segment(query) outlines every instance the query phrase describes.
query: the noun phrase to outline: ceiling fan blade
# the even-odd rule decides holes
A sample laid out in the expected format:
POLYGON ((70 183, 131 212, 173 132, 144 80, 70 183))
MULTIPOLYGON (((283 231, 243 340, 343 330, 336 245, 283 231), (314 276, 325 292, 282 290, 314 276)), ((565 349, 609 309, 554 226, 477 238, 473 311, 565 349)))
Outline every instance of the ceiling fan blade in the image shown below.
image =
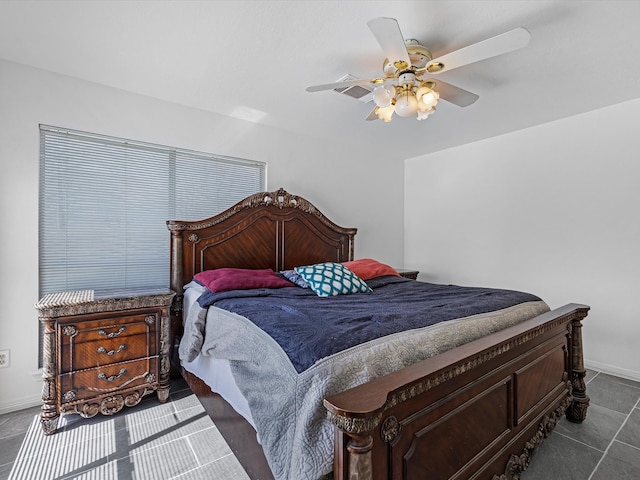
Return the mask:
POLYGON ((365 119, 367 121, 378 120, 379 118, 376 113, 376 108, 378 107, 375 107, 369 114, 365 119))
POLYGON ((408 54, 403 36, 398 23, 396 19, 385 17, 369 20, 368 25, 381 47, 388 60, 393 64, 398 61, 403 61, 408 65, 412 65, 408 54))
POLYGON ((367 85, 379 83, 383 83, 377 79, 356 79, 354 80, 349 80, 327 84, 316 85, 307 87, 306 90, 308 92, 313 92, 329 90, 339 88, 345 88, 350 86, 367 85))
POLYGON ((434 88, 439 94, 441 99, 461 107, 466 107, 474 103, 479 97, 479 96, 454 85, 434 79, 435 84, 434 88))
POLYGON ((530 42, 531 34, 524 27, 519 27, 507 32, 449 53, 430 61, 425 68, 430 74, 435 74, 451 70, 466 65, 525 47, 530 42))

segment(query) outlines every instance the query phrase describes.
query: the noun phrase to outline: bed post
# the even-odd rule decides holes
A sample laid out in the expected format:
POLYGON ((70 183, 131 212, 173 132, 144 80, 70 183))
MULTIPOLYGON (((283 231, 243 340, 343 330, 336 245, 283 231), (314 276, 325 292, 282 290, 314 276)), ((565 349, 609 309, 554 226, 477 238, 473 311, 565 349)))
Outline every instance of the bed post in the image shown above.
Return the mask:
POLYGON ((350 439, 347 445, 347 451, 349 452, 348 465, 348 478, 355 480, 370 480, 373 478, 372 457, 373 438, 369 433, 361 434, 352 433, 346 432, 350 439))
POLYGON ((167 221, 167 225, 170 230, 171 236, 170 267, 170 288, 176 293, 170 309, 169 322, 170 320, 170 337, 168 341, 170 352, 171 376, 180 376, 179 361, 174 351, 177 340, 182 334, 182 322, 183 292, 184 282, 183 275, 184 271, 183 266, 183 228, 171 229, 172 224, 167 221))
POLYGON ((568 334, 569 339, 571 363, 570 373, 570 379, 572 386, 572 391, 573 399, 566 412, 566 416, 569 421, 576 423, 580 423, 585 420, 590 400, 586 393, 584 359, 582 337, 582 325, 581 321, 587 314, 588 308, 582 310, 576 311, 570 325, 570 330, 568 334))
POLYGON ((347 444, 342 453, 336 451, 335 455, 341 460, 334 463, 334 479, 339 480, 373 480, 373 463, 372 452, 374 441, 372 434, 379 424, 382 414, 377 411, 368 411, 361 417, 354 417, 343 415, 347 412, 335 408, 326 398, 323 403, 327 409, 328 419, 336 427, 336 446, 347 444), (342 441, 337 440, 342 435, 342 441))
POLYGON ((171 229, 171 267, 170 286, 177 294, 181 294, 183 290, 183 260, 182 243, 183 229, 171 229))

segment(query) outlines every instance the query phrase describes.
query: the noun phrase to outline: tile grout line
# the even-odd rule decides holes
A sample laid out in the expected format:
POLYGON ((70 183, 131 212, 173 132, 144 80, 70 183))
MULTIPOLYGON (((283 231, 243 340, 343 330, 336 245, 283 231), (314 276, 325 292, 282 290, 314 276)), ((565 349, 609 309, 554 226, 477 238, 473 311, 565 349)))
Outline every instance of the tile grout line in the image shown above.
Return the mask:
POLYGON ((196 460, 196 463, 199 469, 202 465, 198 456, 189 437, 191 435, 188 435, 184 437, 184 438, 187 443, 192 454, 196 460))
POLYGON ((187 474, 195 471, 200 469, 205 466, 215 463, 221 460, 230 456, 234 455, 232 452, 227 454, 212 461, 198 466, 198 467, 187 470, 175 476, 170 478, 169 480, 175 480, 180 478, 187 474))
POLYGON ((635 446, 619 440, 615 440, 619 443, 626 446, 631 448, 635 450, 640 450, 640 447, 635 446))
POLYGON ((626 418, 618 429, 613 437, 607 446, 603 454, 594 468, 587 480, 592 480, 593 477, 598 468, 601 464, 608 453, 610 449, 620 432, 626 424, 630 417, 634 409, 640 407, 640 397, 636 402, 634 406, 626 416, 626 418))
POLYGON ((597 448, 592 445, 590 445, 573 437, 558 431, 554 430, 553 433, 554 436, 558 435, 568 439, 574 442, 594 450, 603 454, 606 452, 597 448))

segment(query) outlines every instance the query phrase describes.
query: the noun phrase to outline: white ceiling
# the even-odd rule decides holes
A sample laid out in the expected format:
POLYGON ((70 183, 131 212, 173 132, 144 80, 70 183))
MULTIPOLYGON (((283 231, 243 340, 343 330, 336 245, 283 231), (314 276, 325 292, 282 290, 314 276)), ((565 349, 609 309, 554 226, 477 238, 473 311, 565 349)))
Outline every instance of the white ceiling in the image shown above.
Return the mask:
POLYGON ((373 145, 390 158, 408 158, 543 123, 640 97, 640 1, 538 1, 327 1, 24 1, 0 1, 0 58, 188 106, 242 118, 293 132, 303 132, 334 142, 358 142, 373 145), (523 49, 441 74, 439 78, 480 95, 478 102, 464 109, 441 101, 435 114, 425 121, 397 117, 390 125, 379 121, 364 122, 373 106, 332 92, 307 93, 306 86, 332 82, 348 73, 364 79, 380 76, 384 57, 366 22, 380 16, 396 17, 406 38, 416 38, 438 56, 522 25, 532 33, 531 43, 523 49))

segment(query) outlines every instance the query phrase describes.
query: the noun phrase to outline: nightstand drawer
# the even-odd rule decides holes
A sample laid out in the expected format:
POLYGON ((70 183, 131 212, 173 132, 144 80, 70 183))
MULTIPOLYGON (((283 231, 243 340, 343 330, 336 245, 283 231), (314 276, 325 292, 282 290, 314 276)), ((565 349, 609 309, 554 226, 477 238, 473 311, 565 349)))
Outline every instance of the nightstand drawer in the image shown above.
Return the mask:
POLYGON ((67 403, 117 391, 121 389, 135 387, 141 385, 148 385, 156 383, 158 378, 158 357, 152 357, 100 367, 59 375, 60 395, 60 403, 67 403))
POLYGON ((110 316, 99 317, 94 320, 78 322, 73 318, 71 322, 65 319, 60 321, 60 341, 62 347, 73 343, 77 344, 85 342, 104 340, 116 339, 138 334, 151 332, 155 332, 159 319, 159 312, 144 312, 134 315, 123 315, 118 317, 110 316))
POLYGON ((70 345, 63 345, 61 349, 62 354, 59 367, 60 373, 64 373, 112 364, 135 359, 154 356, 158 354, 157 349, 158 343, 152 336, 156 334, 153 330, 140 334, 114 338, 108 338, 89 342, 75 343, 72 337, 70 345))

